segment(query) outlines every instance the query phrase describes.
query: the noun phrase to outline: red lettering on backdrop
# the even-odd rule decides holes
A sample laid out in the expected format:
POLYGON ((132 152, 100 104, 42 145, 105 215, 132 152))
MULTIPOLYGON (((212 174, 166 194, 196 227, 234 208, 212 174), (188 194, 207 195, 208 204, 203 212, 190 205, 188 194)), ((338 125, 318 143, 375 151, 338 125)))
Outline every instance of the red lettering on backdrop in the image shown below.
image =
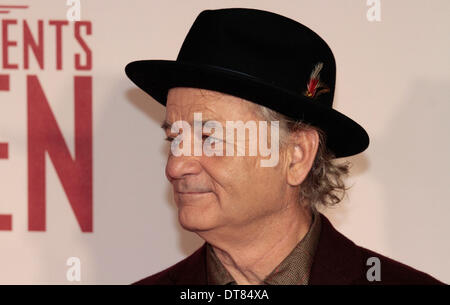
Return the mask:
POLYGON ((90 49, 82 38, 80 34, 80 27, 85 26, 86 28, 86 33, 87 35, 91 35, 91 23, 87 21, 81 21, 75 23, 75 37, 78 42, 84 51, 86 55, 86 63, 87 64, 83 65, 80 63, 80 59, 81 55, 77 53, 76 55, 75 53, 75 69, 80 70, 91 70, 92 66, 92 54, 90 49))
POLYGON ((10 85, 9 79, 9 75, 1 74, 0 75, 0 91, 9 91, 10 85))
POLYGON ((28 127, 28 224, 29 231, 46 231, 45 168, 45 153, 47 152, 52 162, 64 189, 76 218, 83 232, 93 232, 92 183, 92 76, 75 76, 74 81, 75 123, 75 159, 72 158, 40 84, 36 75, 28 75, 27 80, 28 127))
POLYGON ((8 159, 8 143, 0 143, 0 159, 8 159))
POLYGON ((13 41, 8 39, 8 29, 9 25, 17 24, 17 20, 9 20, 6 19, 2 20, 2 54, 3 52, 2 60, 3 68, 6 69, 17 69, 19 65, 9 63, 8 54, 8 48, 12 46, 17 46, 17 41, 13 41))
MULTIPOLYGON (((12 229, 12 215, 8 214, 0 214, 0 230, 5 231, 11 231, 12 229)), ((9 75, 0 75, 0 91, 9 91, 10 86, 9 85, 9 75)), ((0 143, 0 159, 8 159, 8 143, 0 143)))
POLYGON ((92 23, 89 21, 79 21, 69 24, 68 20, 49 20, 48 25, 42 20, 37 20, 36 25, 25 20, 19 21, 15 19, 5 19, 0 22, 1 30, 0 51, 2 59, 0 68, 7 69, 18 69, 22 67, 26 70, 30 68, 30 59, 32 52, 41 70, 50 68, 45 66, 44 60, 45 48, 50 49, 47 46, 55 45, 55 62, 56 70, 62 70, 64 65, 64 48, 63 44, 68 42, 68 39, 74 39, 81 49, 81 52, 76 52, 73 56, 75 70, 81 70, 85 71, 92 70, 93 61, 92 58, 92 51, 87 44, 86 37, 92 34, 92 23), (22 58, 23 62, 11 62, 11 55, 22 51, 22 58), (54 39, 52 33, 45 34, 49 27, 54 29, 54 39), (72 35, 66 35, 68 30, 72 30, 72 35), (23 50, 16 50, 19 45, 23 50), (22 28, 17 28, 20 24, 22 28), (23 35, 16 35, 20 33, 23 35), (11 31, 17 29, 17 31, 11 31))
POLYGON ((38 63, 40 68, 44 70, 44 40, 43 21, 41 20, 38 21, 38 43, 34 40, 29 27, 27 23, 24 19, 23 21, 23 43, 24 69, 29 69, 29 48, 31 48, 38 63))
MULTIPOLYGON (((12 229, 12 215, 10 214, 0 214, 0 230, 3 231, 11 231, 12 229)), ((8 159, 8 143, 0 143, 0 159, 8 159)))
POLYGON ((55 25, 56 29, 56 69, 61 71, 62 67, 62 26, 64 25, 68 25, 68 21, 63 21, 53 20, 48 23, 51 25, 55 25))

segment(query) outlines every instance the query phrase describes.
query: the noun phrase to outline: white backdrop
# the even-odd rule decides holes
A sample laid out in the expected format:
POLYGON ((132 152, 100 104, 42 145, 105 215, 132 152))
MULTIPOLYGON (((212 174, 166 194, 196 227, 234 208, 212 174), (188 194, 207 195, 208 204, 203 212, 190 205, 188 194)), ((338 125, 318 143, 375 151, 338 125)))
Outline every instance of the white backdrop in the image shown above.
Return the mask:
POLYGON ((335 107, 363 125, 372 139, 368 151, 348 159, 355 164, 348 182, 352 187, 346 200, 339 206, 325 212, 340 231, 357 243, 426 272, 446 282, 450 282, 449 202, 450 160, 450 119, 450 2, 446 0, 419 1, 415 0, 381 1, 381 21, 369 22, 366 17, 368 7, 365 0, 317 1, 251 1, 199 0, 131 1, 81 0, 81 21, 90 21, 92 33, 87 35, 85 27, 81 31, 82 39, 92 53, 92 68, 78 71, 74 65, 74 54, 79 53, 84 64, 87 52, 78 41, 73 22, 62 28, 62 70, 56 70, 56 27, 49 24, 50 20, 65 20, 68 7, 64 0, 0 0, 0 5, 28 5, 28 8, 11 8, 8 13, 0 13, 1 26, 5 27, 5 20, 17 20, 7 26, 7 40, 18 44, 6 47, 9 63, 17 63, 17 68, 4 67, 5 47, 0 50, 3 59, 0 74, 9 76, 9 89, 0 91, 0 143, 7 143, 7 156, 0 159, 0 214, 9 215, 0 234, 0 284, 56 283, 61 284, 127 284, 166 268, 190 254, 202 244, 203 240, 179 226, 170 186, 164 175, 167 147, 159 126, 164 117, 164 108, 134 86, 125 76, 124 67, 128 62, 139 59, 175 59, 185 36, 198 13, 208 8, 249 7, 272 11, 297 20, 313 29, 328 42, 337 59, 337 81, 335 107), (72 157, 75 153, 74 76, 92 77, 92 230, 82 231, 69 202, 56 169, 48 155, 45 160, 46 226, 44 231, 29 230, 29 188, 38 187, 38 181, 29 181, 29 122, 31 114, 27 114, 27 74, 37 76, 72 157), (26 70, 23 57, 24 19, 36 38, 39 20, 43 20, 43 70, 32 53, 26 70), (81 281, 70 281, 66 278, 68 257, 80 258, 81 281))

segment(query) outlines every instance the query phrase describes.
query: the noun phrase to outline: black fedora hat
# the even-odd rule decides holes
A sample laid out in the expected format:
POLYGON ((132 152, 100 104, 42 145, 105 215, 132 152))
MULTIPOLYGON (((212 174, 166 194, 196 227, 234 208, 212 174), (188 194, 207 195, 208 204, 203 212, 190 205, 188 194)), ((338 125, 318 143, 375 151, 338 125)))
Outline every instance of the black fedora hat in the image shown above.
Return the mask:
POLYGON ((356 122, 332 108, 335 87, 336 69, 335 59, 331 50, 324 40, 309 28, 293 20, 277 14, 261 10, 240 8, 205 10, 198 15, 186 37, 175 61, 167 60, 140 60, 129 63, 125 69, 127 76, 139 87, 160 103, 165 106, 169 88, 177 87, 189 87, 209 89, 240 97, 267 107, 296 120, 301 120, 325 131, 327 147, 337 158, 354 155, 363 151, 368 147, 369 137, 365 130, 356 122))

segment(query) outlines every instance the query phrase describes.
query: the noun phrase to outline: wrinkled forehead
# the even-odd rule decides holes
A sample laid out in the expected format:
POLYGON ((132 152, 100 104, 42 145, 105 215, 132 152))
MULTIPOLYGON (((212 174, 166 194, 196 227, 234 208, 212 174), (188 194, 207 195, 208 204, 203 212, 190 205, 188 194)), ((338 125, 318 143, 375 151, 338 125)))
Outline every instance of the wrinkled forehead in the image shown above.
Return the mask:
POLYGON ((257 116, 257 104, 251 102, 241 98, 215 91, 205 89, 182 87, 177 87, 169 90, 167 99, 166 110, 166 121, 173 122, 179 120, 183 120, 189 122, 193 121, 194 113, 202 113, 203 119, 221 121, 234 120, 232 121, 241 120, 245 121, 254 120, 257 116))

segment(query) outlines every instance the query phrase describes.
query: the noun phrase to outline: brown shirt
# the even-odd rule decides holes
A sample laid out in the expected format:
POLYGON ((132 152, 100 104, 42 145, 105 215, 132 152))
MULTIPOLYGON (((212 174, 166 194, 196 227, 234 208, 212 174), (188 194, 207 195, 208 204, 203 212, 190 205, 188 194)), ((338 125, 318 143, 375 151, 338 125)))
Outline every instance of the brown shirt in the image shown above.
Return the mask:
MULTIPOLYGON (((273 285, 308 285, 310 271, 313 259, 320 235, 321 225, 320 213, 315 212, 313 215, 313 220, 309 230, 302 240, 296 246, 286 258, 267 276, 262 284, 273 285)), ((208 285, 224 285, 229 284, 236 285, 236 282, 217 257, 211 245, 207 242, 206 259, 207 279, 208 285)))

